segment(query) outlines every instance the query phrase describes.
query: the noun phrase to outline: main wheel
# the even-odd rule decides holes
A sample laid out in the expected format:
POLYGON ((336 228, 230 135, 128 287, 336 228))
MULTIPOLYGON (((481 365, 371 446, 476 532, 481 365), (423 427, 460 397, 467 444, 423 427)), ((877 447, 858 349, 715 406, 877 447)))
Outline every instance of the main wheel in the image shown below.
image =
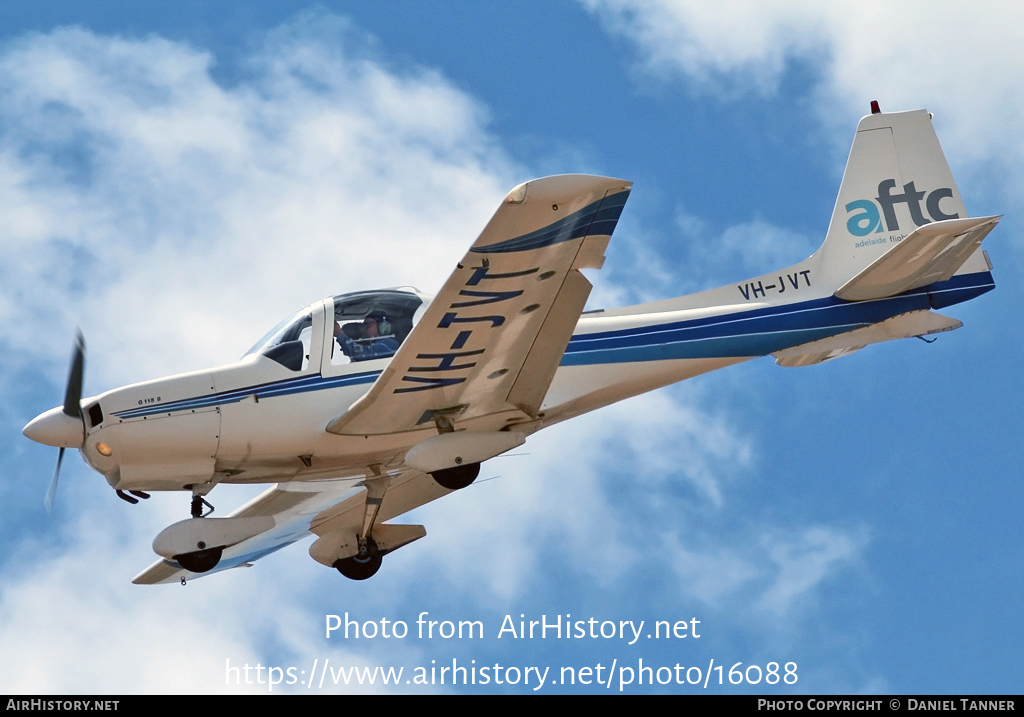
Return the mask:
POLYGON ((333 566, 344 576, 353 580, 364 580, 373 576, 379 569, 382 563, 382 556, 373 538, 367 538, 365 555, 358 555, 348 558, 336 560, 333 566))
POLYGON ((431 474, 434 479, 440 486, 450 490, 458 490, 469 486, 479 474, 481 465, 480 463, 473 463, 435 471, 431 474))
POLYGON ((213 569, 220 561, 224 549, 222 545, 221 547, 211 548, 173 556, 174 560, 187 570, 194 573, 203 573, 213 569))

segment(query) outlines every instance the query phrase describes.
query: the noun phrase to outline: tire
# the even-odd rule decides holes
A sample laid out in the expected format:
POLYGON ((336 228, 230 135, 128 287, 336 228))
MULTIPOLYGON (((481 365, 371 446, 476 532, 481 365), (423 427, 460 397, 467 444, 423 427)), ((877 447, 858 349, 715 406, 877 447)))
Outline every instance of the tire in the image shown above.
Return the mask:
POLYGON ((333 565, 344 577, 354 580, 365 580, 373 576, 381 566, 383 557, 373 539, 369 538, 367 542, 365 556, 355 556, 335 561, 333 565))
POLYGON ((481 465, 480 463, 472 463, 465 465, 444 469, 431 473, 432 477, 440 486, 449 490, 458 490, 466 487, 473 483, 473 482, 479 474, 481 465))
POLYGON ((203 573, 213 569, 219 562, 222 556, 224 546, 211 548, 173 556, 174 560, 185 569, 194 573, 203 573))

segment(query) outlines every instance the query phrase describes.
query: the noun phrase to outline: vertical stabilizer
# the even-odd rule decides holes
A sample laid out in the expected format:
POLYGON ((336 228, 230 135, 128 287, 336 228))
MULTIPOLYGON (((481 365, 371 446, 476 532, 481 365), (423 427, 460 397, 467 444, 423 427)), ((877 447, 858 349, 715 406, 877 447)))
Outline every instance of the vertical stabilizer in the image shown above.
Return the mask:
POLYGON ((838 288, 895 246, 917 228, 935 222, 968 216, 932 125, 930 113, 924 110, 870 114, 859 123, 825 241, 817 257, 821 278, 838 288))

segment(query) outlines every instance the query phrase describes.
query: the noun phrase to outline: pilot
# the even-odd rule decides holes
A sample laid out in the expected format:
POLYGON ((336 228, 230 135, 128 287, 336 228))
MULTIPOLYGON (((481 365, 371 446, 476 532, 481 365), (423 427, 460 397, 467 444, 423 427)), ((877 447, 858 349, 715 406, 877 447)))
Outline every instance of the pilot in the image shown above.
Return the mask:
POLYGON ((374 310, 365 317, 361 326, 362 336, 365 342, 364 346, 374 358, 392 356, 400 346, 391 333, 391 326, 382 310, 374 310))
POLYGON ((356 322, 350 322, 343 325, 336 321, 333 333, 335 338, 344 355, 349 357, 352 361, 359 360, 363 360, 362 355, 363 353, 361 345, 357 343, 361 336, 360 324, 356 322))
POLYGON ((345 324, 335 323, 334 335, 343 353, 353 361, 361 361, 392 356, 400 345, 390 333, 391 327, 384 312, 380 310, 375 310, 368 313, 361 323, 351 322, 345 324))

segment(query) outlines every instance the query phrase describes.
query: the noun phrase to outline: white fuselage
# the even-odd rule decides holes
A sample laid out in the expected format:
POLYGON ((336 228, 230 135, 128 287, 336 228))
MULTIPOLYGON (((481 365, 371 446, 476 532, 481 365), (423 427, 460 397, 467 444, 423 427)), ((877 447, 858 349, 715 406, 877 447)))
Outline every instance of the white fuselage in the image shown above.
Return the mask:
MULTIPOLYGON (((372 436, 336 435, 325 427, 362 396, 390 363, 390 357, 336 365, 330 361, 336 353, 326 310, 315 314, 307 362, 296 372, 262 355, 252 354, 235 364, 119 388, 83 402, 87 435, 81 452, 88 463, 120 490, 178 490, 222 483, 271 483, 366 475, 366 466, 376 464, 387 470, 402 467, 406 451, 437 432, 432 422, 420 430, 372 436), (100 441, 110 448, 110 456, 101 455, 96 446, 100 441)), ((877 301, 848 302, 833 298, 830 283, 815 284, 814 257, 788 271, 805 267, 798 286, 784 300, 760 301, 740 284, 653 304, 582 315, 536 419, 517 423, 515 429, 528 435, 543 427, 650 390, 723 367, 875 323, 906 312, 924 309, 939 296, 947 304, 968 299, 994 286, 988 267, 972 266, 945 282, 877 301)), ((496 430, 486 417, 460 422, 459 430, 496 430)), ((768 276, 753 280, 767 286, 776 277, 768 276)))

